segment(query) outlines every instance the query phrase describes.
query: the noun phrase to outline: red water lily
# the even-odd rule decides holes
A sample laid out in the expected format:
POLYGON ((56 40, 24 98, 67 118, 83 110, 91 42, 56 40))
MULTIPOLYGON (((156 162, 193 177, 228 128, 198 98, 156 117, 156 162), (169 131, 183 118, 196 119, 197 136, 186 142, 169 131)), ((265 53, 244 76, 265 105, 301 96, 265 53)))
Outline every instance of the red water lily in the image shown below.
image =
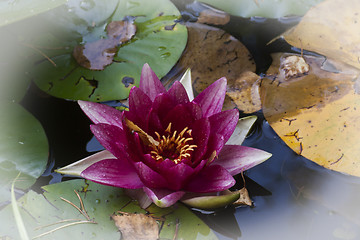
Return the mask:
POLYGON ((149 66, 145 64, 141 74, 140 85, 131 89, 129 97, 129 111, 121 112, 106 105, 91 102, 79 101, 81 108, 94 123, 91 127, 92 132, 98 140, 114 157, 95 162, 80 173, 82 177, 98 183, 129 189, 142 189, 155 204, 161 207, 170 206, 183 197, 186 192, 201 193, 217 192, 228 189, 234 185, 235 181, 232 176, 250 168, 266 159, 251 159, 251 155, 256 154, 262 150, 236 145, 224 145, 232 134, 239 119, 238 109, 221 111, 225 96, 227 80, 223 78, 219 79, 190 101, 186 90, 180 82, 176 81, 168 91, 164 87, 149 66))

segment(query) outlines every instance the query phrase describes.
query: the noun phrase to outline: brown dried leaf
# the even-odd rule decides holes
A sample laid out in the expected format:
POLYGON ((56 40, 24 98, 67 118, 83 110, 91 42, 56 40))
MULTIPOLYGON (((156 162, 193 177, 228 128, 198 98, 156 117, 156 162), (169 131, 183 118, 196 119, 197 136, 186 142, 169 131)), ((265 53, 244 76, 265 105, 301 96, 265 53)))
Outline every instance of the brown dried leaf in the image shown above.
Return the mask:
POLYGON ((80 66, 93 70, 103 70, 107 65, 112 64, 113 58, 117 51, 117 45, 113 39, 101 39, 95 42, 86 43, 85 45, 78 45, 74 47, 73 54, 74 57, 80 66))
POLYGON ((150 216, 143 214, 138 214, 122 212, 118 212, 120 215, 115 214, 111 216, 115 223, 115 224, 121 232, 122 236, 121 240, 157 240, 159 237, 159 228, 157 223, 155 219, 150 216))
POLYGON ((235 80, 228 83, 226 96, 229 98, 225 100, 223 110, 230 109, 236 107, 241 110, 245 113, 252 113, 261 110, 261 103, 259 91, 259 86, 261 79, 259 75, 249 71, 247 71, 240 74, 235 80))
POLYGON ((108 24, 106 28, 107 33, 110 38, 115 38, 118 40, 118 44, 121 44, 125 42, 130 40, 135 35, 136 31, 136 26, 133 22, 125 21, 113 21, 108 24))
POLYGON ((197 20, 198 23, 202 23, 216 25, 223 25, 227 24, 230 20, 230 15, 227 13, 210 7, 200 12, 199 16, 197 20))
POLYGON ((194 93, 196 95, 202 91, 212 83, 222 77, 226 77, 230 86, 236 80, 240 74, 246 71, 254 72, 256 68, 255 64, 251 55, 245 46, 238 40, 224 31, 220 29, 197 23, 187 23, 188 33, 188 43, 186 48, 176 67, 162 81, 167 81, 174 78, 179 80, 182 73, 189 67, 191 71, 194 93))
POLYGON ((252 206, 252 200, 250 198, 248 191, 244 186, 243 188, 237 191, 238 192, 240 193, 240 196, 238 200, 233 203, 233 205, 238 206, 243 205, 252 206))
POLYGON ((136 26, 133 22, 129 21, 113 21, 108 24, 106 29, 109 37, 108 39, 100 39, 94 42, 90 42, 83 45, 78 45, 74 47, 73 54, 74 57, 80 66, 84 67, 91 70, 104 70, 105 67, 113 62, 113 58, 117 51, 117 47, 125 42, 129 41, 135 34, 136 30, 136 26))

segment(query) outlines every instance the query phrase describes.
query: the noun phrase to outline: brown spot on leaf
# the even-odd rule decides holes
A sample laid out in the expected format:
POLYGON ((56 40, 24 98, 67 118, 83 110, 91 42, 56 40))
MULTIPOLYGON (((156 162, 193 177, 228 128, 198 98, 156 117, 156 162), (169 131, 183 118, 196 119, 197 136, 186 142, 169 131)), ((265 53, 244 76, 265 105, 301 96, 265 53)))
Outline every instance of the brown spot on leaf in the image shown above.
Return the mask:
POLYGON ((209 8, 200 12, 198 19, 199 24, 200 23, 203 23, 215 25, 223 25, 227 24, 230 20, 230 15, 227 13, 216 9, 210 8, 209 8))
POLYGON ((106 28, 108 39, 100 39, 94 42, 89 42, 82 45, 78 45, 74 47, 73 51, 73 55, 76 60, 80 66, 84 67, 91 70, 103 70, 106 66, 111 64, 114 56, 118 50, 118 46, 130 40, 134 36, 136 31, 136 27, 133 21, 126 20, 128 21, 122 20, 124 21, 114 21, 109 23, 106 28))

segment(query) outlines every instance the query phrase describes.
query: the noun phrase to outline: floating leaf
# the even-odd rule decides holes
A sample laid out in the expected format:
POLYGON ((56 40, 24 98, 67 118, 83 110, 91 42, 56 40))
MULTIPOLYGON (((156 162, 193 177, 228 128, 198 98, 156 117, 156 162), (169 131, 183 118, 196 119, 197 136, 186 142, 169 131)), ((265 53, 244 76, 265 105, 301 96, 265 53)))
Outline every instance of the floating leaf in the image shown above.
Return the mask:
MULTIPOLYGON (((159 208, 154 205, 145 210, 139 207, 136 201, 132 200, 124 194, 122 189, 98 184, 78 179, 45 186, 43 188, 45 192, 40 194, 30 191, 18 201, 21 216, 25 224, 28 233, 30 237, 34 237, 44 234, 44 238, 51 236, 51 239, 63 239, 67 238, 78 239, 119 239, 120 235, 119 231, 110 217, 113 213, 119 211, 131 213, 136 213, 147 214, 158 220, 159 226, 163 226, 160 231, 160 239, 173 239, 176 233, 179 239, 217 239, 213 232, 198 218, 189 210, 184 206, 180 204, 176 206, 164 209, 159 208)), ((11 206, 8 206, 0 212, 0 237, 7 236, 13 239, 19 239, 14 218, 12 212, 11 206)))
POLYGON ((114 221, 116 226, 118 227, 121 232, 123 240, 158 240, 159 227, 155 219, 148 215, 140 213, 131 213, 119 212, 111 216, 114 221))
POLYGON ((360 40, 358 36, 360 35, 360 2, 356 0, 343 1, 337 0, 327 0, 313 8, 305 15, 298 25, 286 33, 284 35, 285 40, 290 44, 294 46, 319 53, 329 58, 335 59, 343 62, 358 68, 360 68, 360 40))
POLYGON ((229 0, 225 1, 219 0, 200 0, 200 1, 211 5, 227 12, 233 15, 244 17, 251 17, 256 16, 270 18, 277 18, 292 15, 297 15, 301 16, 305 14, 311 7, 323 1, 323 0, 264 0, 229 0))
POLYGON ((0 101, 14 102, 18 102, 22 100, 26 93, 29 85, 30 84, 30 80, 29 79, 25 79, 24 76, 19 76, 19 73, 15 73, 13 76, 11 72, 10 74, 9 68, 10 64, 5 64, 7 65, 3 67, 5 68, 0 67, 0 71, 3 75, 0 79, 0 101), (15 78, 18 77, 20 78, 15 78))
POLYGON ((54 0, 50 1, 34 0, 30 1, 24 0, 7 0, 3 1, 0 1, 0 26, 8 24, 30 17, 50 10, 60 6, 66 3, 66 0, 54 0))
POLYGON ((44 171, 48 160, 48 142, 44 131, 40 123, 28 112, 22 107, 15 103, 0 103, 0 111, 3 115, 0 119, 0 126, 1 130, 0 139, 0 203, 1 203, 10 199, 10 187, 12 182, 20 172, 21 174, 14 187, 22 189, 26 189, 33 185, 35 181, 44 171))
POLYGON ((274 57, 273 65, 269 70, 272 75, 272 79, 263 79, 261 87, 261 96, 263 107, 263 112, 268 122, 285 143, 297 153, 327 168, 357 176, 360 176, 360 163, 357 157, 360 153, 359 142, 360 120, 359 70, 343 66, 337 67, 336 63, 332 63, 332 71, 323 70, 327 65, 324 58, 318 57, 304 56, 306 63, 310 65, 310 72, 306 75, 285 79, 283 74, 278 74, 281 63, 289 54, 274 57))
MULTIPOLYGON (((31 45, 42 51, 47 58, 38 54, 33 57, 35 64, 29 72, 40 89, 54 96, 69 99, 95 101, 117 100, 126 98, 132 86, 138 85, 142 66, 147 62, 159 77, 164 76, 178 60, 186 44, 187 32, 185 27, 177 22, 180 13, 169 0, 157 0, 150 3, 145 0, 110 1, 112 8, 106 7, 106 2, 98 0, 93 0, 87 11, 83 10, 79 1, 70 1, 67 6, 44 16, 44 20, 51 23, 39 36, 32 39, 31 45), (120 46, 113 46, 112 38, 113 24, 125 19, 133 18, 136 26, 136 35, 120 46), (72 54, 75 47, 75 57, 83 57, 84 50, 78 44, 86 44, 92 48, 96 48, 97 56, 103 54, 107 55, 90 67, 86 60, 78 63, 72 54), (98 47, 102 47, 106 51, 100 51, 98 47)), ((135 29, 131 28, 129 34, 135 29)))
POLYGON ((220 29, 197 23, 187 23, 189 37, 188 38, 188 43, 183 55, 180 59, 174 70, 167 77, 163 78, 163 81, 167 81, 175 76, 178 78, 187 68, 191 68, 191 74, 195 95, 199 93, 216 80, 222 77, 226 77, 229 85, 236 81, 237 77, 242 73, 246 71, 255 71, 256 67, 251 55, 244 45, 238 40, 224 31, 220 29))
POLYGON ((259 86, 261 78, 253 72, 247 71, 242 73, 233 81, 229 81, 226 94, 227 98, 224 105, 224 109, 230 109, 236 107, 241 110, 245 113, 252 113, 261 110, 261 104, 259 90, 259 86))

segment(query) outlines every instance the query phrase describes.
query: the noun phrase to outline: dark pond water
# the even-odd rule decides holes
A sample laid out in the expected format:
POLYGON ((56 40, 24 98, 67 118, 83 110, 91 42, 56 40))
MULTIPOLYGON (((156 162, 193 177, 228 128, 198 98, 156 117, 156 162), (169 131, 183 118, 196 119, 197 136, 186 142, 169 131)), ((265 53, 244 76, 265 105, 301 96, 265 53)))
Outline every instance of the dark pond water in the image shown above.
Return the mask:
MULTIPOLYGON (((296 154, 282 142, 263 117, 261 112, 257 112, 258 119, 251 133, 247 138, 244 144, 271 152, 274 156, 264 163, 246 172, 247 180, 247 186, 254 202, 254 207, 229 208, 215 212, 205 212, 195 211, 218 235, 220 239, 356 239, 360 239, 360 179, 327 170, 296 154)), ((90 122, 80 110, 77 103, 48 96, 39 90, 32 84, 22 103, 42 124, 47 134, 51 148, 49 166, 45 173, 37 182, 35 190, 40 186, 65 180, 60 175, 52 172, 58 167, 64 166, 89 155, 89 151, 101 150, 99 146, 93 141, 88 144, 92 137, 89 127, 90 122)), ((271 62, 270 53, 276 51, 290 51, 291 47, 281 42, 276 42, 270 46, 266 46, 267 42, 291 26, 297 23, 298 19, 267 20, 258 18, 246 19, 232 17, 230 23, 221 27, 243 42, 253 55, 257 65, 257 74, 264 73, 271 62)), ((180 3, 176 3, 181 8, 185 8, 180 3)), ((187 17, 192 15, 188 12, 187 17)))

